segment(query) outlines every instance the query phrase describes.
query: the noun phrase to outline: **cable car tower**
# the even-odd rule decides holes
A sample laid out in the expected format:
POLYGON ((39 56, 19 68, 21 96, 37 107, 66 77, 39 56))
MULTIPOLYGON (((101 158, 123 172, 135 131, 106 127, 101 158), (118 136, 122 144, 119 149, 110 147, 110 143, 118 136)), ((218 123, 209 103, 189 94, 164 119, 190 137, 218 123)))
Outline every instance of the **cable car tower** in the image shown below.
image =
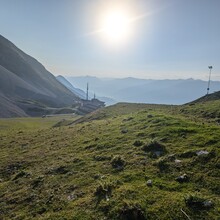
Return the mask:
POLYGON ((86 96, 86 100, 89 100, 89 84, 87 83, 86 96))
POLYGON ((209 77, 207 91, 207 96, 209 93, 210 87, 211 73, 213 67, 212 66, 208 66, 209 70, 209 77))

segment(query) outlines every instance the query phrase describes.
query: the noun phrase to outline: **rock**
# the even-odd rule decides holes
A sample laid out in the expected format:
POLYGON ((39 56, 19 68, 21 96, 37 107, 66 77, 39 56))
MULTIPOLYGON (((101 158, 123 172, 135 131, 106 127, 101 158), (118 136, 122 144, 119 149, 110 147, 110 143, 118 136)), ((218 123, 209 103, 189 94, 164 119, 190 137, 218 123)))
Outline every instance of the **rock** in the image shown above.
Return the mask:
POLYGON ((77 199, 77 195, 73 194, 72 194, 68 196, 67 195, 67 199, 70 201, 74 201, 73 200, 77 199))
POLYGON ((163 151, 154 151, 154 153, 157 157, 161 157, 159 156, 163 155, 163 151))
POLYGON ((201 151, 197 151, 196 154, 198 156, 210 154, 209 153, 208 151, 200 150, 201 151))
POLYGON ((200 210, 209 209, 213 207, 214 205, 213 201, 207 200, 201 197, 195 196, 193 196, 191 195, 186 198, 185 197, 185 202, 188 207, 192 209, 200 210))
POLYGON ((152 180, 151 179, 147 181, 147 186, 152 187, 152 180))
POLYGON ((109 201, 110 199, 107 194, 106 196, 106 201, 109 201))
POLYGON ((207 200, 203 202, 203 206, 206 208, 209 208, 213 207, 213 202, 209 200, 207 200))
POLYGON ((122 129, 121 132, 123 134, 127 133, 129 131, 126 129, 122 129))
POLYGON ((177 182, 182 183, 190 181, 189 180, 189 178, 187 174, 184 174, 180 176, 175 179, 177 182))

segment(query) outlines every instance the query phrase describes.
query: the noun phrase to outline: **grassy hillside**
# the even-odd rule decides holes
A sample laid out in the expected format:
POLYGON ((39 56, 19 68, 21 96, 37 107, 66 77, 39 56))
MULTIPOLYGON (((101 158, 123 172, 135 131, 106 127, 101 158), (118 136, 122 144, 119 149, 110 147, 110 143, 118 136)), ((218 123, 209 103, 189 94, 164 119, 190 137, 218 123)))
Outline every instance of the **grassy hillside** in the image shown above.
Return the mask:
MULTIPOLYGON (((34 121, 30 119, 20 120, 26 127, 20 126, 6 119, 0 121, 0 219, 83 219, 139 219, 161 220, 178 219, 202 219, 206 220, 217 219, 220 214, 220 187, 219 164, 220 128, 216 121, 220 115, 210 118, 197 112, 201 110, 200 104, 188 105, 179 107, 171 106, 130 104, 122 103, 98 111, 79 119, 69 119, 65 122, 46 118, 34 121), (33 126, 36 121, 37 125, 33 126)), ((213 108, 204 104, 203 109, 208 112, 214 110, 215 106, 219 106, 218 102, 212 100, 213 108)))

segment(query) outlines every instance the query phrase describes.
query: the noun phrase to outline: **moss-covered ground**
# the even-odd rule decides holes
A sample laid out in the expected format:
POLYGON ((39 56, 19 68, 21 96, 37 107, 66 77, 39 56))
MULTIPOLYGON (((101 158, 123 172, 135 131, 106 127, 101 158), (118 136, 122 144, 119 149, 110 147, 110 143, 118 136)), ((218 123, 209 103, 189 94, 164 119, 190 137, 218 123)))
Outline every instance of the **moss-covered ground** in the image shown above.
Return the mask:
POLYGON ((95 219, 141 219, 160 220, 179 219, 199 219, 210 220, 219 219, 220 213, 220 178, 219 165, 220 141, 219 111, 220 102, 214 100, 208 104, 199 104, 180 106, 147 105, 141 104, 129 104, 123 103, 105 108, 79 119, 68 118, 64 121, 59 118, 1 119, 0 124, 0 219, 74 219, 78 220, 95 219))

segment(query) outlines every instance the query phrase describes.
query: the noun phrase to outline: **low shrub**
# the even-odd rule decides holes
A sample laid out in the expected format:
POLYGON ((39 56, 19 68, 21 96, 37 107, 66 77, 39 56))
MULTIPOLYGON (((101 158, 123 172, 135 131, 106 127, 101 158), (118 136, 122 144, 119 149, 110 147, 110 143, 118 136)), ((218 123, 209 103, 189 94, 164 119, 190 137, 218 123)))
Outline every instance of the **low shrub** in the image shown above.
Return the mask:
POLYGON ((135 140, 133 144, 134 146, 138 147, 143 145, 143 142, 139 140, 135 140))
POLYGON ((128 204, 124 205, 122 209, 120 210, 119 219, 122 220, 145 220, 147 219, 144 212, 139 205, 126 205, 128 204))
POLYGON ((152 141, 146 144, 142 147, 142 150, 148 153, 149 153, 149 157, 151 158, 155 158, 159 157, 163 155, 167 152, 165 146, 161 143, 155 140, 152 140, 152 141))
POLYGON ((204 209, 208 209, 212 208, 214 204, 213 203, 213 202, 204 198, 200 197, 196 195, 190 195, 185 198, 185 202, 188 207, 192 209, 202 210, 204 209))
POLYGON ((110 182, 103 182, 105 183, 100 183, 98 187, 96 189, 94 194, 97 198, 98 197, 99 200, 104 199, 109 200, 110 196, 111 198, 113 187, 114 189, 114 185, 110 182))
POLYGON ((120 156, 114 156, 111 161, 111 164, 114 169, 122 170, 124 167, 126 163, 124 159, 120 156))

